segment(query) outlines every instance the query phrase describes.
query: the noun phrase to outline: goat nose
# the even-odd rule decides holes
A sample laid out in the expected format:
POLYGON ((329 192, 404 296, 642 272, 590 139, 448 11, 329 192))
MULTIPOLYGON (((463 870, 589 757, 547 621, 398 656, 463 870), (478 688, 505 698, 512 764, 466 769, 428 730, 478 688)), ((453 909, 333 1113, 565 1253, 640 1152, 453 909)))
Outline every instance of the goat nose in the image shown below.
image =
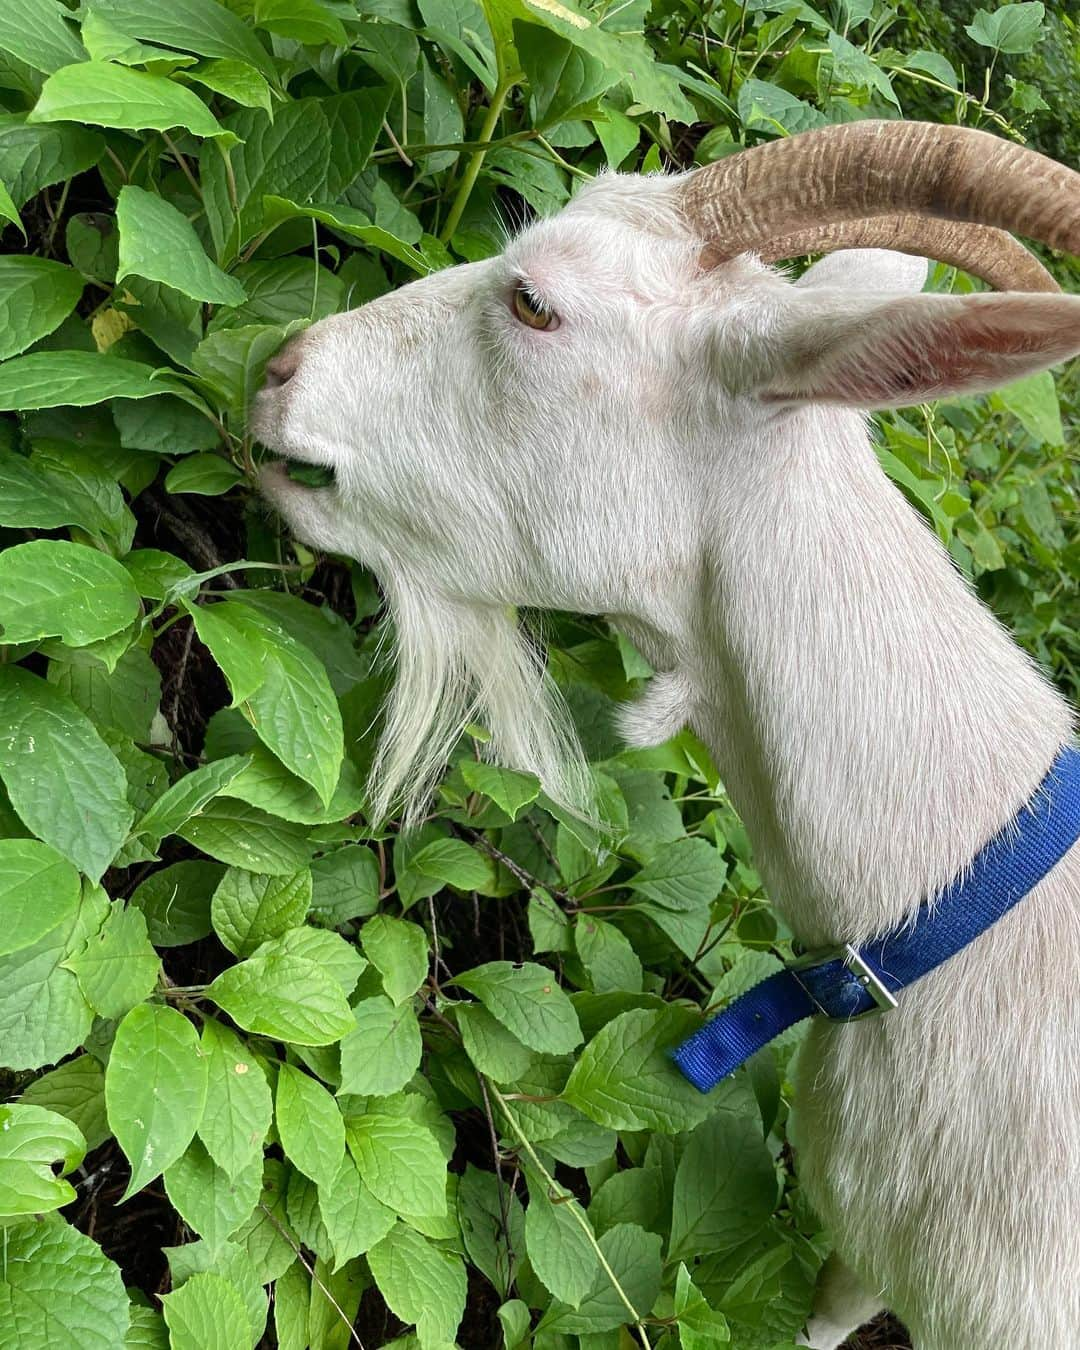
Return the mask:
POLYGON ((267 364, 265 371, 265 388, 275 388, 285 384, 296 372, 300 363, 300 351, 296 345, 289 345, 272 358, 267 364))

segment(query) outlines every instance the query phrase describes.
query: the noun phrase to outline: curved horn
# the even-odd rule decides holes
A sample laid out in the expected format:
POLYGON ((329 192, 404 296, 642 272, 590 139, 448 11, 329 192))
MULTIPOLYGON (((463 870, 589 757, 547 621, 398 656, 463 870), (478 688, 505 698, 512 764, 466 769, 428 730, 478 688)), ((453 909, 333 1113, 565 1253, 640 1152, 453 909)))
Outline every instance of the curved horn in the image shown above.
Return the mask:
MULTIPOLYGON (((825 225, 815 225, 769 242, 757 249, 764 261, 772 263, 810 253, 829 253, 844 249, 883 248, 931 259, 958 267, 986 281, 993 289, 1032 292, 1059 292, 1058 282, 1022 244, 1005 231, 989 227, 906 214, 871 217, 825 225)), ((710 246, 705 264, 712 262, 710 246)))
POLYGON ((1024 147, 978 130, 927 123, 872 120, 828 127, 760 145, 692 172, 682 186, 681 205, 691 228, 708 243, 711 262, 748 250, 769 249, 770 242, 814 227, 890 215, 926 216, 1002 228, 1074 254, 1080 253, 1080 174, 1024 147))

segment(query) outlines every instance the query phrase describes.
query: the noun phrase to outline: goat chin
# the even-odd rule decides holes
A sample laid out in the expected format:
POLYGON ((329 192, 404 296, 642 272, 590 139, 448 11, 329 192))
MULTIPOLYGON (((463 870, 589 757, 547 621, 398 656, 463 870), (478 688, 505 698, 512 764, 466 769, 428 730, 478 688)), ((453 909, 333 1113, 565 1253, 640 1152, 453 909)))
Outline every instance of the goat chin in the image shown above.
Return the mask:
MULTIPOLYGON (((437 273, 352 313, 321 321, 297 339, 260 404, 259 431, 286 453, 335 467, 334 489, 302 489, 271 472, 266 490, 303 537, 369 562, 384 581, 398 625, 399 682, 380 759, 382 804, 411 789, 413 817, 468 715, 490 719, 496 754, 539 773, 555 799, 580 794, 580 758, 571 727, 507 610, 508 605, 610 614, 660 673, 621 724, 633 744, 655 744, 687 722, 710 749, 750 835, 767 892, 807 947, 859 942, 900 922, 948 882, 1023 805, 1072 731, 1070 709, 973 594, 936 538, 882 473, 867 431, 864 409, 989 388, 1080 351, 1080 298, 1055 295, 918 296, 919 269, 891 254, 865 250, 806 273, 798 288, 748 256, 706 272, 661 179, 611 178, 585 188, 561 215, 532 225, 497 258, 437 273), (540 332, 514 320, 513 295, 524 279, 561 322, 540 332)), ((881 1305, 896 1310, 922 1350, 1077 1350, 1080 1323, 1080 849, 1074 849, 1005 920, 903 996, 900 1008, 877 1021, 813 1026, 798 1059, 792 1121, 799 1178, 837 1243, 805 1344, 828 1350, 881 1305)))

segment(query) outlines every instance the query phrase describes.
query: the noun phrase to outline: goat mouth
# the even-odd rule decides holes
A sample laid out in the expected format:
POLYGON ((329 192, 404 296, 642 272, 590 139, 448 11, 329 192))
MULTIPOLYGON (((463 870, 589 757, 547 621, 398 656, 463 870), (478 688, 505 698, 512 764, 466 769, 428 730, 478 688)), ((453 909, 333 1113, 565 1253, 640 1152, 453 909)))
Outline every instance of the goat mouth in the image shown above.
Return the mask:
POLYGON ((333 488, 337 486, 336 472, 332 466, 322 465, 290 456, 279 451, 272 451, 263 458, 263 467, 287 479, 293 485, 304 488, 315 489, 333 488))

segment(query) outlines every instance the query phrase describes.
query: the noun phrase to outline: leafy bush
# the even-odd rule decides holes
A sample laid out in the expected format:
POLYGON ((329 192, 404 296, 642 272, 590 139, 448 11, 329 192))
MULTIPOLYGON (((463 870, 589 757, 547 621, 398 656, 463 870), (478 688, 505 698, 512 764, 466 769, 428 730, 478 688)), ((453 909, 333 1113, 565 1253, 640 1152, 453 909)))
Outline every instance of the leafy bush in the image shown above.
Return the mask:
MULTIPOLYGON (((482 727, 459 747, 428 821, 409 837, 365 820, 362 791, 388 675, 375 660, 385 622, 371 576, 284 539, 251 490, 258 457, 243 417, 266 360, 289 333, 430 270, 497 251, 506 225, 557 209, 600 168, 655 169, 706 161, 758 140, 857 116, 928 115, 1061 138, 1027 57, 1046 31, 1041 4, 968 14, 964 74, 945 5, 894 15, 867 0, 580 5, 570 0, 158 0, 19 0, 0 16, 0 550, 0 1090, 0 1348, 166 1346, 181 1350, 371 1346, 702 1347, 786 1348, 804 1321, 828 1241, 800 1196, 785 1146, 791 1035, 706 1098, 673 1071, 665 1052, 713 1008, 778 966, 789 936, 767 904, 742 830, 704 748, 688 731, 655 752, 619 751, 609 716, 651 673, 634 649, 583 616, 550 620, 551 666, 578 719, 617 838, 613 848, 548 802, 535 779, 481 762, 482 727)), ((1070 693, 1077 694, 1080 546, 1068 530, 1078 472, 1064 445, 1076 387, 1044 376, 992 397, 886 419, 880 457, 986 596, 1070 693)), ((1056 16, 1052 41, 1066 53, 1071 20, 1056 16)), ((940 268, 937 286, 971 284, 940 268)))

